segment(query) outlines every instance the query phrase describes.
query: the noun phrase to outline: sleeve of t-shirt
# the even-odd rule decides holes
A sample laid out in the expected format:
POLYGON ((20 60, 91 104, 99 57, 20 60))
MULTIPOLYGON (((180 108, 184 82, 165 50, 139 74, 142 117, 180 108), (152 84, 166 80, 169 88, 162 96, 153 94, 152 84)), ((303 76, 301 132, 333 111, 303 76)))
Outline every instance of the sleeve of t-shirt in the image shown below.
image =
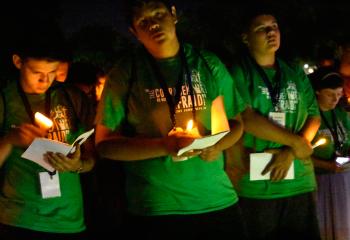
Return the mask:
POLYGON ((128 84, 129 79, 129 75, 124 68, 117 64, 108 75, 102 95, 101 99, 98 105, 97 112, 95 120, 95 124, 103 125, 108 128, 112 130, 116 130, 120 126, 122 122, 125 117, 125 111, 124 100, 125 94, 128 84))
POLYGON ((224 97, 224 102, 227 118, 231 119, 244 110, 246 106, 242 98, 236 88, 236 83, 235 83, 226 67, 218 57, 213 54, 207 53, 206 57, 211 66, 212 71, 218 86, 218 94, 224 97))
POLYGON ((236 64, 238 65, 235 65, 230 68, 230 72, 233 79, 236 84, 235 85, 236 91, 238 91, 241 97, 246 105, 251 106, 252 104, 251 95, 249 91, 249 81, 243 71, 240 65, 236 64))
MULTIPOLYGON (((343 109, 343 114, 344 120, 343 120, 345 123, 345 127, 347 131, 348 136, 349 134, 350 134, 350 117, 349 113, 344 110, 343 109)), ((348 137, 348 138, 350 142, 350 137, 349 135, 348 137)))

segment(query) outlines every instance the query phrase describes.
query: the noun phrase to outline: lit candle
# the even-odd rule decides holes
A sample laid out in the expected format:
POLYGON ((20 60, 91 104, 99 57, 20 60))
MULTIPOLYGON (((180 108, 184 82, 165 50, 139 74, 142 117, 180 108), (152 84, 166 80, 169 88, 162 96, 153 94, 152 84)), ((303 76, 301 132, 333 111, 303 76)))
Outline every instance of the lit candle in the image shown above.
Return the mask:
POLYGON ((186 131, 190 131, 189 132, 193 129, 193 120, 191 120, 193 119, 189 120, 187 124, 186 131))
POLYGON ((35 120, 39 126, 45 129, 48 129, 52 127, 53 123, 51 120, 42 114, 38 112, 36 112, 35 115, 35 120))
POLYGON ((326 139, 324 138, 320 138, 313 146, 312 144, 312 148, 315 148, 326 143, 326 139))
POLYGON ((200 135, 197 127, 194 127, 194 124, 192 119, 188 121, 186 129, 186 133, 190 134, 193 137, 198 137, 196 138, 200 137, 200 135))

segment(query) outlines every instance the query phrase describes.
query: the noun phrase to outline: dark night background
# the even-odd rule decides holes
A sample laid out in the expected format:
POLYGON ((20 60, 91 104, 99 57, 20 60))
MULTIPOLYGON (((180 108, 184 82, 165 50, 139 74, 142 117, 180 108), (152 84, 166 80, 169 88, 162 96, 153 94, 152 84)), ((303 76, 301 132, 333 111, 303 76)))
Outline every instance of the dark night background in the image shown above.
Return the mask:
MULTIPOLYGON (((241 23, 241 19, 250 8, 258 3, 264 2, 271 6, 277 14, 282 34, 282 44, 278 53, 289 60, 304 61, 316 61, 320 55, 333 55, 337 44, 348 41, 350 35, 348 18, 350 6, 350 2, 323 1, 322 3, 314 1, 300 0, 287 1, 273 0, 258 1, 250 0, 238 0, 230 2, 224 1, 195 0, 191 1, 179 0, 174 2, 177 7, 177 12, 179 17, 178 32, 181 38, 198 46, 211 50, 221 57, 224 62, 228 64, 234 59, 240 45, 240 41, 237 33, 241 23)), ((30 30, 40 24, 54 20, 58 23, 74 50, 74 61, 86 60, 94 62, 99 65, 107 65, 117 56, 119 52, 127 49, 133 42, 122 16, 121 0, 109 0, 72 2, 62 0, 56 6, 31 3, 19 6, 9 6, 0 8, 2 34, 0 44, 2 54, 0 71, 3 79, 11 65, 9 61, 10 50, 18 32, 24 29, 30 34, 30 30)))
MULTIPOLYGON (((321 2, 302 0, 231 0, 209 0, 179 0, 175 2, 179 19, 177 27, 180 38, 200 47, 206 48, 217 54, 228 65, 234 60, 240 46, 238 31, 242 23, 242 19, 251 7, 257 3, 265 2, 273 7, 277 14, 282 36, 282 44, 278 53, 286 59, 302 63, 306 61, 316 63, 320 57, 336 57, 337 45, 350 41, 349 17, 350 7, 350 1, 346 2, 326 1, 321 2)), ((73 50, 73 62, 88 61, 107 71, 115 59, 135 42, 128 31, 122 15, 121 0, 108 0, 75 2, 64 0, 57 2, 52 2, 48 5, 29 3, 16 3, 16 5, 0 6, 0 87, 3 87, 16 71, 11 61, 11 50, 21 31, 30 34, 40 25, 44 25, 53 21, 57 23, 64 33, 73 50)), ((93 190, 89 190, 85 199, 88 211, 87 218, 87 223, 92 232, 113 230, 113 234, 119 234, 123 214, 124 200, 121 193, 123 176, 119 167, 107 161, 102 176, 101 182, 108 184, 99 184, 98 195, 93 190), (100 210, 100 206, 109 211, 100 210)), ((90 189, 97 189, 95 182, 86 184, 90 189)))

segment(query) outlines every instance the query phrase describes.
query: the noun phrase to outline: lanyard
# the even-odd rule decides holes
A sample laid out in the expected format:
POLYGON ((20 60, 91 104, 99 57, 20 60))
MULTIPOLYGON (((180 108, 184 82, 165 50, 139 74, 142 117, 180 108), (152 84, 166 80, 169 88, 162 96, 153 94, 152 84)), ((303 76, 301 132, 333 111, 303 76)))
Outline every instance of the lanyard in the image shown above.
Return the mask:
MULTIPOLYGON (((31 120, 32 124, 35 125, 36 125, 33 112, 28 99, 21 86, 19 82, 17 82, 17 89, 20 96, 25 107, 27 114, 31 120)), ((50 113, 51 97, 51 91, 49 90, 47 90, 45 94, 45 113, 48 117, 50 113)))
POLYGON ((272 104, 276 112, 278 108, 278 102, 280 94, 281 88, 281 72, 279 64, 277 60, 276 61, 276 73, 273 79, 273 81, 275 84, 274 88, 273 86, 264 70, 263 69, 252 57, 250 57, 255 67, 262 79, 267 88, 268 88, 269 94, 271 98, 272 104))
POLYGON ((341 139, 344 139, 345 134, 343 131, 343 130, 337 120, 336 117, 334 110, 331 111, 332 115, 332 120, 333 128, 327 120, 322 111, 320 111, 320 114, 322 119, 327 127, 330 131, 333 137, 335 145, 337 151, 341 151, 342 146, 343 144, 340 140, 338 133, 338 129, 343 138, 341 139))
MULTIPOLYGON (((25 109, 27 113, 30 118, 33 125, 36 125, 33 112, 28 99, 19 82, 17 82, 17 89, 20 96, 25 107, 25 109)), ((50 113, 51 97, 51 91, 49 90, 48 89, 45 93, 45 112, 48 117, 50 113)), ((48 171, 48 172, 51 177, 56 174, 56 170, 55 170, 52 172, 48 171)))
POLYGON ((192 104, 192 108, 193 120, 195 123, 196 116, 195 109, 194 94, 194 90, 192 84, 192 79, 188 64, 184 52, 183 47, 180 47, 180 50, 181 68, 176 85, 174 99, 169 92, 169 89, 165 80, 154 58, 149 54, 148 54, 153 69, 156 75, 157 80, 159 83, 165 95, 169 110, 171 122, 174 129, 176 126, 176 106, 179 102, 181 94, 181 88, 184 81, 183 77, 183 73, 185 72, 191 98, 192 104))

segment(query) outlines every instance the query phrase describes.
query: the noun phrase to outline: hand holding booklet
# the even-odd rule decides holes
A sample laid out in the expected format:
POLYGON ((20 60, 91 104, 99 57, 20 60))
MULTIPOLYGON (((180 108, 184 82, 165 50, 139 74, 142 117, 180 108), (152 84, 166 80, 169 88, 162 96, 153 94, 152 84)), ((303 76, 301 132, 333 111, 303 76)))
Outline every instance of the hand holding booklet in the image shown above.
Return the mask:
POLYGON ((225 131, 212 135, 207 136, 200 138, 195 139, 191 144, 183 148, 178 151, 177 156, 179 156, 186 152, 193 150, 197 150, 206 148, 214 145, 215 144, 225 136, 230 131, 225 131))
POLYGON ((61 153, 65 155, 75 151, 75 144, 77 143, 82 144, 91 136, 95 129, 91 129, 77 137, 73 144, 69 145, 69 144, 57 141, 44 138, 35 138, 31 144, 22 155, 21 157, 25 158, 34 162, 40 165, 44 168, 51 172, 55 170, 51 165, 44 160, 44 153, 49 152, 61 153))
MULTIPOLYGON (((273 154, 269 153, 254 153, 250 154, 250 179, 251 181, 262 180, 269 180, 270 178, 270 172, 269 172, 264 175, 261 174, 262 172, 270 161, 272 160, 273 154)), ((285 178, 283 179, 285 180, 290 179, 288 180, 294 179, 294 161, 293 161, 289 169, 285 178)))

